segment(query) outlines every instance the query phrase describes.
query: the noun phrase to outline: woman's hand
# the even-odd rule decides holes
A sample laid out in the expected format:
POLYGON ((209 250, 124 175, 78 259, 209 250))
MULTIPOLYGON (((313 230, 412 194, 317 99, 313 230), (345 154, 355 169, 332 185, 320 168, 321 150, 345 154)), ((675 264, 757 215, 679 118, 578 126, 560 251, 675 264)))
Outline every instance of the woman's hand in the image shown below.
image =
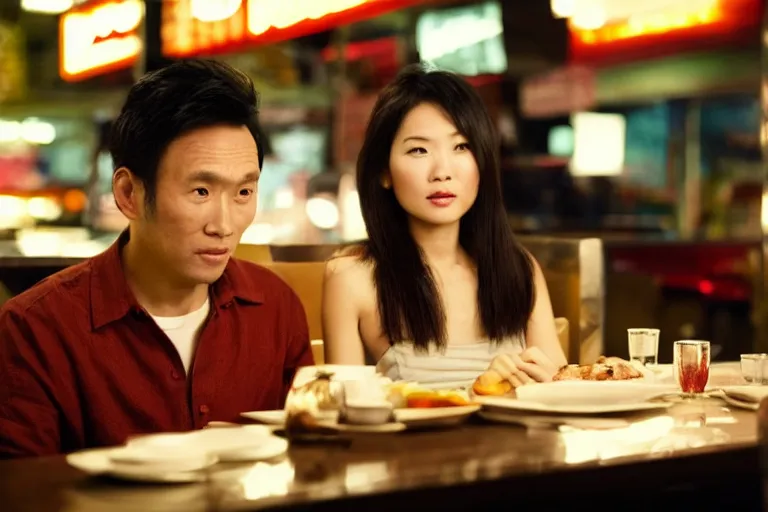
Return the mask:
POLYGON ((531 347, 518 354, 510 353, 500 354, 493 359, 487 372, 494 372, 510 383, 514 388, 535 382, 550 382, 559 368, 537 347, 531 347))

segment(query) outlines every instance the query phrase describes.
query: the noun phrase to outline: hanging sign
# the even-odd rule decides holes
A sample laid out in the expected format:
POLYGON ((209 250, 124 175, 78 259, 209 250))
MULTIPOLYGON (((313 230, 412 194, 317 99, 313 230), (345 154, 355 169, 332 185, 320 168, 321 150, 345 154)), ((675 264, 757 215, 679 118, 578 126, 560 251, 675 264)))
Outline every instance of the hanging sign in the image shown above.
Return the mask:
POLYGON ((61 15, 60 20, 60 47, 59 74, 65 81, 78 81, 98 75, 133 66, 142 50, 141 24, 144 17, 144 4, 142 0, 110 0, 85 3, 61 15))
POLYGON ((417 4, 418 0, 219 0, 163 0, 162 41, 162 54, 170 59, 236 51, 248 44, 265 44, 288 40, 367 19, 401 8, 417 4))

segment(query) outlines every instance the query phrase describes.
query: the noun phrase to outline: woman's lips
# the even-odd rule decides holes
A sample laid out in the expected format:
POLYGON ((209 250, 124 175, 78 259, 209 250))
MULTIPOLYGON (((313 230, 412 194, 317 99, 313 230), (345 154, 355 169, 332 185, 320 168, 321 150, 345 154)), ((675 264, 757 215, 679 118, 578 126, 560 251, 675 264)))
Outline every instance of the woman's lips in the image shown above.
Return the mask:
POLYGON ((440 207, 445 207, 450 205, 455 200, 456 196, 453 194, 445 192, 441 192, 430 195, 426 198, 434 205, 440 207))

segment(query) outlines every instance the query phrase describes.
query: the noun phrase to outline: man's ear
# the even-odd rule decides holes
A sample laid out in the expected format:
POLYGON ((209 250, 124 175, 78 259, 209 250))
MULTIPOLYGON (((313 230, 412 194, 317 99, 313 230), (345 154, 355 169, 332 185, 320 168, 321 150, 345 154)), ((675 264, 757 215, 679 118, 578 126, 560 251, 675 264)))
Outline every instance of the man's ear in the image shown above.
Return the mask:
POLYGON ((114 172, 112 182, 113 195, 118 209, 130 220, 134 220, 143 215, 145 206, 145 198, 146 191, 142 182, 126 167, 121 167, 114 172))

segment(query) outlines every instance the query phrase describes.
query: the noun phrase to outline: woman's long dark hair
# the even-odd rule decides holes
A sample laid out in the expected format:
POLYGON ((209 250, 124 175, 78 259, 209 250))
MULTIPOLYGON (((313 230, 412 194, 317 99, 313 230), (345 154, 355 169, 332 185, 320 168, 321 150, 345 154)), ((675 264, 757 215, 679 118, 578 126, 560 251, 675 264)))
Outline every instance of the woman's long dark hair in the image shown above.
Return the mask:
POLYGON ((372 263, 383 332, 392 344, 411 340, 417 350, 425 351, 432 345, 442 349, 447 343, 445 312, 432 274, 419 247, 409 231, 407 214, 398 202, 393 191, 382 186, 382 177, 387 169, 394 137, 406 115, 415 107, 424 103, 433 104, 447 113, 460 133, 467 138, 480 173, 478 198, 460 221, 459 243, 476 264, 478 280, 477 298, 480 316, 485 333, 494 343, 524 333, 534 304, 533 266, 529 255, 516 240, 509 225, 501 194, 498 143, 492 121, 481 98, 467 82, 452 73, 426 70, 417 64, 407 68, 382 91, 373 109, 357 164, 357 183, 361 208, 369 238, 364 245, 364 258, 372 263))

